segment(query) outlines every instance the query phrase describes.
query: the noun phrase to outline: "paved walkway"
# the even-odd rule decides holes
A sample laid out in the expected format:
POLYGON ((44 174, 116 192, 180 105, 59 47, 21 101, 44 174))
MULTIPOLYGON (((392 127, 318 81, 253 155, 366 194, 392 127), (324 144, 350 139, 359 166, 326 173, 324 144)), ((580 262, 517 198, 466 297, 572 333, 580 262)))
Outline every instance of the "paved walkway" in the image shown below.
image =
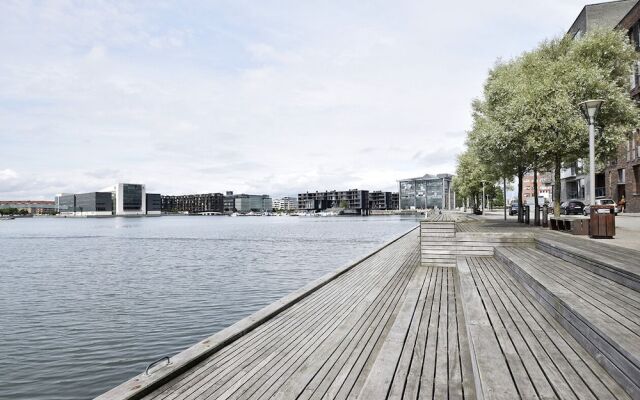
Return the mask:
MULTIPOLYGON (((587 236, 579 236, 567 235, 580 240, 596 241, 610 245, 622 247, 640 251, 640 214, 619 214, 616 218, 616 234, 614 239, 592 239, 587 236)), ((507 216, 507 221, 504 221, 504 216, 502 210, 497 211, 486 211, 483 216, 473 216, 467 213, 475 221, 462 224, 461 231, 489 231, 499 229, 502 231, 511 231, 526 228, 532 229, 537 231, 543 229, 538 227, 533 227, 533 218, 531 218, 531 225, 529 226, 517 222, 517 216, 507 216), (470 225, 465 228, 464 225, 470 225)))

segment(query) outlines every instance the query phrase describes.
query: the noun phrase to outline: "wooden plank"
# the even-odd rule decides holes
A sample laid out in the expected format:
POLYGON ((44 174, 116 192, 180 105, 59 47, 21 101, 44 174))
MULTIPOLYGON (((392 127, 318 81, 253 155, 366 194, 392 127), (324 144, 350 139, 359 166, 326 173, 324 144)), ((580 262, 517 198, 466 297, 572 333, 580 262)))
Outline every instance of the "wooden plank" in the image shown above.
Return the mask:
POLYGON ((626 328, 628 334, 636 338, 634 347, 640 356, 640 319, 637 314, 640 303, 634 302, 629 298, 625 301, 619 298, 615 301, 616 294, 627 292, 631 295, 635 295, 631 290, 620 285, 611 292, 611 285, 603 284, 602 279, 593 279, 587 280, 589 272, 584 270, 574 269, 564 261, 553 258, 537 250, 521 251, 514 249, 513 254, 525 263, 528 271, 535 272, 537 277, 553 282, 567 289, 567 294, 580 300, 581 305, 590 305, 589 309, 597 310, 612 320, 618 323, 622 327, 626 328), (540 259, 547 260, 545 264, 540 263, 540 259), (568 269, 571 273, 566 273, 568 269))
MULTIPOLYGON (((273 386, 277 380, 289 371, 294 371, 320 344, 334 336, 336 330, 351 313, 361 314, 356 310, 365 308, 368 304, 366 302, 367 298, 371 298, 377 295, 387 282, 382 281, 380 286, 371 289, 366 298, 357 302, 353 300, 349 302, 345 301, 344 304, 352 304, 344 311, 334 314, 319 327, 305 334, 301 335, 303 339, 298 344, 293 346, 287 351, 272 365, 268 369, 264 369, 261 373, 247 372, 253 378, 239 389, 237 395, 235 392, 228 392, 236 397, 246 398, 256 393, 260 393, 273 386)), ((216 392, 210 393, 204 392, 207 397, 216 392)))
POLYGON ((432 398, 433 396, 436 369, 436 365, 437 358, 436 353, 440 305, 443 281, 443 269, 438 269, 436 277, 435 287, 433 300, 430 312, 431 317, 427 329, 427 336, 424 354, 422 358, 422 371, 420 376, 419 391, 419 396, 423 398, 432 398))
POLYGON ((484 307, 479 293, 473 279, 467 258, 458 258, 458 274, 462 299, 463 312, 466 318, 467 334, 469 341, 472 368, 474 372, 476 388, 476 395, 489 399, 514 399, 520 396, 512 379, 511 374, 484 307))
POLYGON ((491 298, 486 300, 491 302, 498 312, 499 317, 505 326, 513 344, 527 370, 527 375, 534 385, 537 395, 542 398, 570 398, 575 396, 562 377, 529 330, 525 327, 520 315, 502 295, 500 287, 495 285, 493 280, 490 276, 491 272, 487 271, 495 269, 495 264, 491 263, 489 259, 479 259, 476 271, 491 298))
POLYGON ((432 312, 434 301, 438 301, 435 296, 436 290, 436 286, 439 281, 438 277, 443 271, 438 268, 431 268, 432 274, 430 279, 426 297, 422 309, 422 313, 418 329, 418 334, 415 344, 413 348, 413 352, 404 385, 404 398, 414 399, 418 397, 420 380, 423 370, 423 360, 425 356, 426 345, 428 338, 430 321, 433 316, 432 312))
MULTIPOLYGON (((394 315, 394 311, 398 307, 398 300, 404 291, 395 291, 393 296, 382 296, 383 303, 377 319, 373 320, 367 327, 366 332, 360 337, 354 338, 354 346, 348 351, 340 352, 339 357, 333 365, 325 365, 325 370, 320 370, 307 387, 304 393, 300 395, 299 399, 314 398, 320 398, 329 392, 331 398, 335 398, 337 390, 340 389, 350 373, 354 368, 358 371, 361 371, 356 366, 359 360, 365 359, 371 354, 371 350, 378 339, 387 323, 395 319, 394 315), (337 389, 332 392, 332 387, 337 389)), ((402 287, 406 286, 409 276, 413 276, 413 269, 407 270, 412 272, 407 275, 407 280, 404 281, 402 287)))
POLYGON ((616 283, 604 280, 589 272, 560 260, 535 252, 521 252, 516 254, 531 263, 537 263, 541 258, 547 260, 543 268, 536 269, 561 284, 571 286, 572 292, 590 304, 606 313, 621 324, 636 332, 640 331, 640 294, 616 283), (548 268, 551 264, 554 268, 548 268))
POLYGON ((405 341, 409 333, 409 327, 412 323, 427 273, 427 269, 421 268, 416 269, 416 277, 409 282, 405 299, 396 319, 377 357, 361 391, 359 397, 366 399, 386 399, 388 393, 389 393, 396 369, 400 360, 405 341))
POLYGON ((527 289, 535 297, 539 300, 562 326, 569 331, 580 344, 585 347, 618 382, 633 396, 640 396, 640 388, 637 384, 640 380, 640 371, 634 358, 629 358, 628 345, 632 349, 639 344, 629 343, 630 339, 626 334, 619 329, 619 325, 613 321, 605 314, 576 300, 575 295, 565 287, 556 283, 552 280, 539 275, 525 263, 513 254, 514 249, 503 248, 495 255, 508 266, 511 272, 527 289))
MULTIPOLYGON (((295 373, 275 394, 275 398, 290 398, 300 394, 302 399, 312 396, 324 377, 333 371, 337 373, 344 364, 349 355, 357 348, 359 344, 369 339, 380 322, 385 320, 384 315, 390 315, 386 312, 389 308, 390 303, 396 301, 397 296, 402 293, 409 276, 413 275, 416 261, 414 256, 413 268, 406 267, 407 278, 389 292, 380 294, 373 303, 371 309, 363 313, 352 313, 351 318, 358 318, 357 324, 353 324, 347 335, 336 335, 344 338, 337 346, 328 341, 316 350, 317 355, 313 357, 308 357, 295 373), (318 378, 314 385, 313 380, 318 378)), ((347 324, 343 324, 339 329, 346 329, 347 324)))
POLYGON ((452 270, 454 282, 454 288, 457 330, 458 338, 459 355, 462 384, 462 393, 464 399, 476 399, 476 384, 474 380, 474 376, 471 352, 469 346, 470 343, 467 335, 467 331, 460 287, 460 280, 457 269, 452 270))
POLYGON ((543 381, 539 369, 535 369, 535 361, 528 352, 518 353, 518 347, 523 348, 520 345, 521 337, 516 335, 510 336, 510 332, 513 327, 510 325, 505 325, 504 321, 500 318, 499 311, 491 300, 486 288, 478 275, 476 259, 472 258, 470 260, 471 271, 474 281, 479 292, 492 327, 506 361, 511 374, 521 396, 525 398, 537 398, 537 384, 543 389, 543 381))
MULTIPOLYGON (((352 343, 348 334, 360 330, 353 328, 360 327, 369 320, 369 316, 373 314, 370 309, 354 311, 349 315, 347 320, 339 325, 337 330, 332 333, 331 336, 320 345, 315 347, 310 351, 300 357, 301 362, 287 364, 287 370, 290 372, 285 371, 279 379, 264 384, 259 391, 253 393, 252 397, 264 397, 289 398, 294 397, 301 393, 303 389, 324 363, 328 362, 328 355, 333 353, 338 355, 352 343), (357 321, 361 324, 356 325, 357 321), (285 388, 281 388, 284 384, 285 388)), ((375 298, 388 297, 385 295, 380 295, 375 298)), ((404 285, 398 288, 404 288, 404 285)))
MULTIPOLYGON (((625 249, 620 247, 587 242, 588 246, 583 243, 569 243, 554 236, 546 235, 536 238, 536 247, 544 251, 609 279, 640 292, 640 256, 640 252, 625 249)), ((576 239, 570 238, 575 242, 576 239)))
MULTIPOLYGON (((570 335, 553 318, 522 286, 509 275, 506 267, 494 259, 495 268, 487 270, 495 286, 501 289, 501 294, 513 307, 513 313, 520 315, 522 322, 540 344, 537 350, 546 353, 553 363, 552 369, 557 366, 557 368, 578 398, 594 398, 605 399, 610 398, 623 399, 628 397, 624 391, 570 335)), ((547 366, 544 371, 548 371, 547 366)))
POLYGON ((322 396, 323 399, 343 399, 355 397, 360 391, 375 361, 376 356, 379 352, 400 310, 402 302, 400 300, 403 296, 399 296, 394 303, 394 306, 390 308, 391 314, 384 324, 379 324, 371 338, 363 347, 357 347, 350 358, 345 364, 337 376, 322 396))
POLYGON ((419 329, 422 323, 422 319, 424 315, 424 307, 427 302, 427 297, 432 293, 428 290, 433 286, 431 285, 438 268, 429 268, 424 282, 421 291, 405 343, 403 347, 388 396, 389 399, 398 399, 402 398, 405 391, 405 387, 412 365, 415 361, 413 358, 418 340, 419 333, 419 329))

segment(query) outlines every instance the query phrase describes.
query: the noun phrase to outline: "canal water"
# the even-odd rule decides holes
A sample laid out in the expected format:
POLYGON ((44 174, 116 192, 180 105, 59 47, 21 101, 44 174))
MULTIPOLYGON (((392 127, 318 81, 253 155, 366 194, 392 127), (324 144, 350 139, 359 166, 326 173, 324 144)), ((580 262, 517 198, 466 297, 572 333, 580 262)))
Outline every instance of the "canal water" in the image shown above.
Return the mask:
POLYGON ((180 217, 84 219, 36 218, 0 221, 0 399, 84 399, 96 396, 143 371, 149 362, 166 355, 173 355, 327 273, 370 252, 374 248, 416 225, 417 218, 393 216, 347 217, 180 217))

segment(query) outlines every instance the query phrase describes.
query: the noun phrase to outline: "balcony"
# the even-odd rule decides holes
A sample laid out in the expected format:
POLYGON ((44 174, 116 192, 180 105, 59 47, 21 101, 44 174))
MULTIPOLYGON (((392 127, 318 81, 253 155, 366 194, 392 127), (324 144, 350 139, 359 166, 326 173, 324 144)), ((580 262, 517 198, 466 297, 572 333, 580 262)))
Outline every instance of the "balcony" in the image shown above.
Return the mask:
POLYGON ((570 167, 561 169, 561 179, 564 179, 574 177, 577 175, 577 168, 574 166, 570 167))

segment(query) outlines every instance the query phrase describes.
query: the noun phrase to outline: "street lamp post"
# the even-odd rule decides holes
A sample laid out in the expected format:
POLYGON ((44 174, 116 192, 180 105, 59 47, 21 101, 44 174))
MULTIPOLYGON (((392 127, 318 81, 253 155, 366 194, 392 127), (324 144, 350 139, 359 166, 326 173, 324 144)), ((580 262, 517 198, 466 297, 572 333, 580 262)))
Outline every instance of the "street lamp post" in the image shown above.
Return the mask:
POLYGON ((579 103, 579 106, 589 126, 589 166, 590 171, 589 179, 590 177, 589 188, 590 204, 595 204, 595 125, 595 117, 600 109, 604 100, 598 99, 593 100, 589 100, 579 103))
POLYGON ((482 212, 484 216, 485 206, 485 180, 482 180, 482 193, 483 195, 481 205, 482 203, 482 212))

